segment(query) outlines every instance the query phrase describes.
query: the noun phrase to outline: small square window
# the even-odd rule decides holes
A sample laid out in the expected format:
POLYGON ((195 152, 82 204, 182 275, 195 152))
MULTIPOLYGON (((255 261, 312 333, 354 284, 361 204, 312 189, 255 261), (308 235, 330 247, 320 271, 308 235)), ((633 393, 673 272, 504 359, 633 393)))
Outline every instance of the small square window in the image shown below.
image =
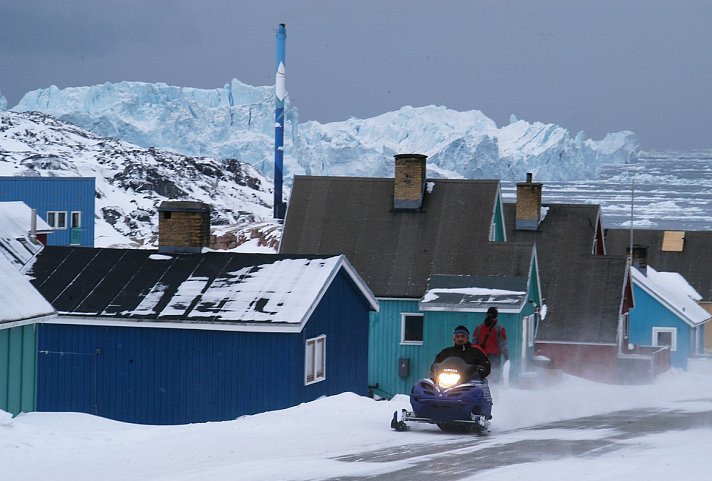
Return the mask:
POLYGON ((677 328, 667 328, 653 327, 653 346, 666 346, 670 348, 670 351, 676 351, 677 335, 677 328))
POLYGON ((401 336, 401 344, 406 344, 423 345, 423 322, 424 318, 423 314, 417 314, 403 313, 401 317, 402 321, 401 336))

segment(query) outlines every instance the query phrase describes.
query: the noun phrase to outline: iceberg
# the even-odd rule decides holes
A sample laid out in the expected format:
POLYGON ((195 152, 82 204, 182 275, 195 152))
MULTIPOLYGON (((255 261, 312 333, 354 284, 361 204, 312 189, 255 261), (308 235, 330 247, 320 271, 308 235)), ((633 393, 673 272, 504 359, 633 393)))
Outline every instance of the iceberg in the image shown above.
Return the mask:
MULTIPOLYGON (((299 123, 298 110, 286 96, 285 107, 284 171, 287 186, 294 174, 389 177, 393 175, 393 154, 420 153, 428 155, 428 177, 471 178, 496 178, 513 181, 523 180, 528 171, 539 181, 596 179, 603 165, 635 163, 641 148, 636 135, 629 131, 610 133, 600 140, 585 139, 583 131, 574 136, 561 126, 521 120, 512 115, 508 125, 500 127, 480 111, 455 111, 443 106, 406 107, 368 119, 351 118, 341 122, 321 123, 314 121, 299 123)), ((273 177, 274 113, 274 86, 249 86, 234 78, 222 88, 204 89, 171 86, 161 83, 124 82, 60 89, 54 86, 27 93, 12 110, 19 112, 38 111, 87 129, 102 137, 116 138, 142 146, 168 150, 184 155, 239 160, 250 164, 265 176, 273 177)))

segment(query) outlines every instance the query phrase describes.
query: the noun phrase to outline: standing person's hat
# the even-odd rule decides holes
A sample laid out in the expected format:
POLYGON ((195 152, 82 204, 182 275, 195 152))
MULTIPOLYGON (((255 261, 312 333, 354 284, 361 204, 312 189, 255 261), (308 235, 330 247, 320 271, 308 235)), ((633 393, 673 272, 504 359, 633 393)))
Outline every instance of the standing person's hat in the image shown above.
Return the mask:
POLYGON ((487 315, 491 316, 492 317, 497 317, 498 313, 498 311, 496 307, 490 307, 487 311, 487 315))

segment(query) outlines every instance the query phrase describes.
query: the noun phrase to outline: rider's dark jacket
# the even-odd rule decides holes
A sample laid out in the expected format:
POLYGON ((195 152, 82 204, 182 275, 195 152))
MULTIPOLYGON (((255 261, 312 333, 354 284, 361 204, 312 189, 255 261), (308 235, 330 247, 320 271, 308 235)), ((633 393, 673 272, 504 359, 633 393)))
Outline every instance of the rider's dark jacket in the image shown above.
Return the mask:
POLYGON ((437 354, 434 362, 438 363, 449 357, 459 357, 469 364, 482 366, 484 367, 483 378, 490 374, 491 366, 489 359, 482 349, 468 343, 463 345, 455 345, 444 349, 437 354))

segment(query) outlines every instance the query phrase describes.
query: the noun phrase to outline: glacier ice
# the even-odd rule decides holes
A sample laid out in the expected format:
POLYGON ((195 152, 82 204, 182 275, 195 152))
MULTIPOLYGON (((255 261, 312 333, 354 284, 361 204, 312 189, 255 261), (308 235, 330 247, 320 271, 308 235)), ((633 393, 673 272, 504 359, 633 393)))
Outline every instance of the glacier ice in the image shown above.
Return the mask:
MULTIPOLYGON (((573 137, 566 129, 557 125, 518 120, 513 114, 508 125, 500 127, 480 111, 455 111, 442 106, 406 107, 368 119, 351 118, 345 121, 321 124, 315 120, 299 124, 298 111, 287 96, 285 107, 285 183, 295 174, 387 177, 393 175, 393 154, 420 153, 428 155, 428 176, 433 177, 498 178, 505 180, 523 180, 526 172, 532 172, 538 181, 596 179, 603 165, 636 162, 640 148, 636 135, 629 131, 612 133, 599 140, 585 139, 582 131, 573 137)), ((203 89, 171 86, 161 83, 124 82, 60 89, 54 86, 27 93, 12 111, 39 111, 88 129, 101 136, 117 138, 146 147, 155 147, 186 155, 240 160, 249 163, 264 175, 273 176, 274 136, 274 86, 249 86, 235 79, 221 88, 203 89)))

